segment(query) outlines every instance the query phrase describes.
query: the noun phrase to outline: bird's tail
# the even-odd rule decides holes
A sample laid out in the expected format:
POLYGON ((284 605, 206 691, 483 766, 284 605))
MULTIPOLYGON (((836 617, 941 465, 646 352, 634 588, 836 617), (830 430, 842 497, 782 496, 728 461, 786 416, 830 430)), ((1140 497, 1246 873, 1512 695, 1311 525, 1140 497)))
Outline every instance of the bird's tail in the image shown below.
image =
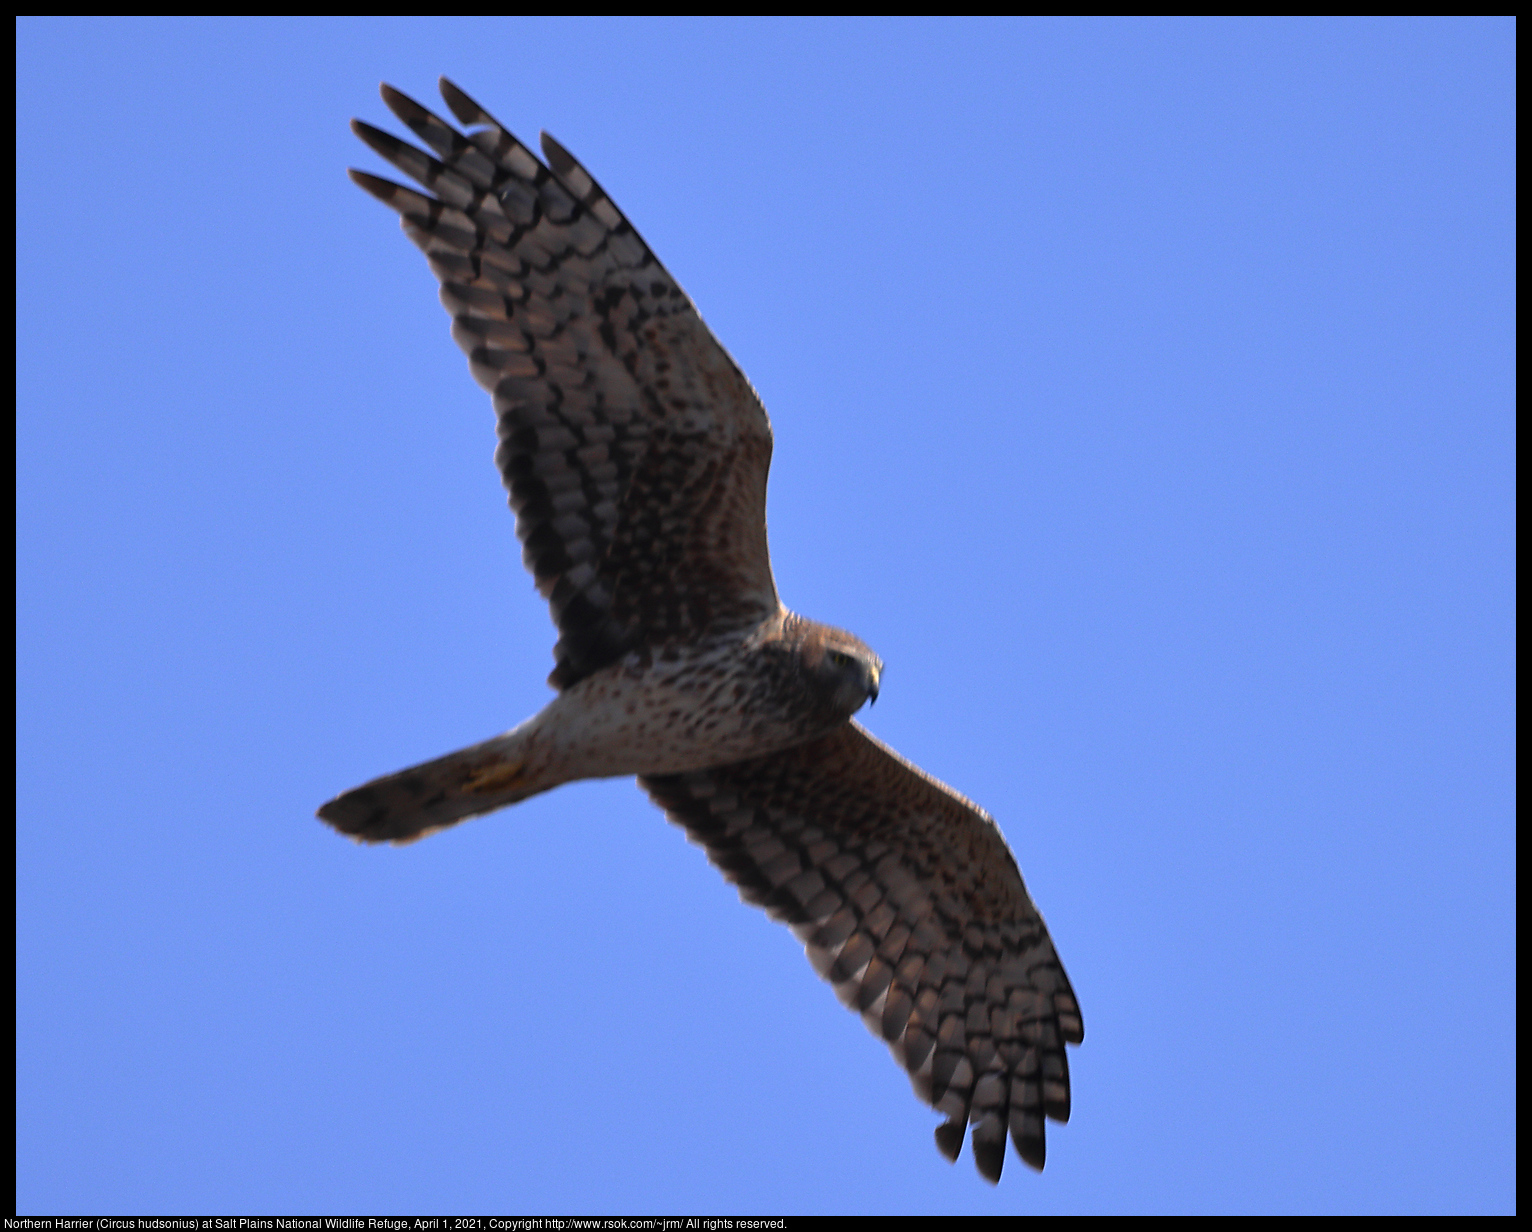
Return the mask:
POLYGON ((364 784, 330 800, 318 809, 317 816, 338 830, 366 842, 408 843, 465 819, 513 804, 556 785, 535 772, 534 744, 524 726, 506 734, 364 784))

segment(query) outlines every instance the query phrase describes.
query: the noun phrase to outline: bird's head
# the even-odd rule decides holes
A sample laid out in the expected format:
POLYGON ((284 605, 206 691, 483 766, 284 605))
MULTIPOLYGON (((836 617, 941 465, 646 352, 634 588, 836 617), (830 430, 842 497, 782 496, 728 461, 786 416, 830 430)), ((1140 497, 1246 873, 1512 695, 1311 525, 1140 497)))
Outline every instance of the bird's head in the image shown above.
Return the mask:
POLYGON ((827 626, 813 627, 800 645, 801 662, 823 702, 839 716, 849 717, 867 703, 875 702, 878 695, 883 662, 864 642, 849 633, 827 626))

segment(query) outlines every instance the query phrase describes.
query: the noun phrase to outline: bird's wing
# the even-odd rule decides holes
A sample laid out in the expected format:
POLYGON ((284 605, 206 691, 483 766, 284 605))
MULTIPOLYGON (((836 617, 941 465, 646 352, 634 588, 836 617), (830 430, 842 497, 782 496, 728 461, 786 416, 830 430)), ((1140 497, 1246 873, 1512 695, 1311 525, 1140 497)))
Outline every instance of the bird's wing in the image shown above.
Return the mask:
POLYGON ((1041 1170, 1045 1156, 1044 1118, 1068 1120, 1070 1093, 1065 1044, 1083 1040, 1081 1012, 1053 945, 1002 834, 988 815, 850 722, 825 736, 776 754, 693 773, 639 779, 642 786, 750 902, 793 927, 816 970, 883 1040, 909 1073, 918 1095, 950 1118, 936 1130, 938 1146, 954 1160, 970 1120, 977 1168, 991 1182, 1001 1175, 1007 1131, 1023 1161, 1041 1170))
POLYGON ((754 389, 700 318, 694 305, 591 176, 548 135, 542 137, 546 166, 463 92, 442 78, 442 94, 466 135, 386 84, 382 98, 435 156, 357 120, 352 131, 430 195, 353 169, 352 180, 401 214, 405 233, 425 251, 473 375, 493 396, 500 443, 496 454, 528 565, 560 631, 550 683, 563 689, 640 646, 693 640, 712 631, 753 625, 779 609, 765 539, 765 489, 771 451, 770 423, 754 389))

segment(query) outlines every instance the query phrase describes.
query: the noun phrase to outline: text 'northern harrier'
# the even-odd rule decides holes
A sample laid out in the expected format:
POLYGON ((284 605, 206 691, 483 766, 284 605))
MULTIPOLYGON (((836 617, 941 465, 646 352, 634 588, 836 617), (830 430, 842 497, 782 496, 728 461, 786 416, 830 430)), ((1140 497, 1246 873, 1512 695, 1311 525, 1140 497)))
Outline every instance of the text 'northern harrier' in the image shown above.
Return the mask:
POLYGON ((507 734, 361 786, 324 804, 318 816, 359 840, 403 842, 577 779, 632 775, 749 901, 792 927, 816 969, 904 1065, 919 1096, 949 1118, 935 1133, 941 1152, 955 1160, 969 1122, 978 1171, 998 1181, 1008 1133, 1023 1161, 1041 1170, 1045 1156, 1044 1118, 1067 1121, 1071 1105, 1065 1044, 1083 1040, 1080 1007, 1006 842, 990 816, 877 741, 850 717, 878 692, 882 661, 856 636, 791 614, 778 599, 766 546, 765 493, 773 436, 756 392, 698 315, 697 309, 590 175, 545 134, 542 162, 445 78, 440 91, 465 134, 386 85, 382 97, 432 155, 356 120, 355 134, 428 193, 352 170, 352 180, 399 213, 406 233, 426 254, 474 377, 493 397, 500 443, 496 455, 531 571, 557 625, 552 702, 507 734))

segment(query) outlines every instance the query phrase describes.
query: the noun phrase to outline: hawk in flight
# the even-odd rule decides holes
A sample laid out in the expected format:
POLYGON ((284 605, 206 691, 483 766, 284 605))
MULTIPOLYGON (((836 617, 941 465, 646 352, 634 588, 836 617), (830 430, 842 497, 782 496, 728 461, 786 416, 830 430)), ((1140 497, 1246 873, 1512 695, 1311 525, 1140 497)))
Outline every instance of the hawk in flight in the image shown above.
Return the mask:
POLYGON ((921 1098, 949 1118, 935 1130, 938 1149, 955 1160, 969 1124, 976 1167, 992 1183, 1001 1176, 1007 1135, 1026 1164, 1044 1167, 1046 1118, 1067 1121, 1071 1102, 1065 1044, 1082 1042, 1083 1018, 1067 977, 1007 844, 991 816, 878 741, 851 717, 878 693, 882 661, 855 635, 796 616, 779 602, 767 550, 765 500, 773 433, 759 397, 683 291, 592 177, 546 133, 542 161, 445 78, 440 91, 463 132, 387 85, 382 99, 431 154, 357 120, 353 132, 425 192, 352 170, 353 181, 401 215, 404 233, 425 252, 473 376, 492 396, 500 440, 496 455, 528 566, 559 630, 549 682, 558 693, 540 713, 503 735, 350 790, 319 808, 321 819, 359 840, 402 843, 577 779, 631 775, 749 901, 792 928, 817 972, 889 1047, 921 1098))

